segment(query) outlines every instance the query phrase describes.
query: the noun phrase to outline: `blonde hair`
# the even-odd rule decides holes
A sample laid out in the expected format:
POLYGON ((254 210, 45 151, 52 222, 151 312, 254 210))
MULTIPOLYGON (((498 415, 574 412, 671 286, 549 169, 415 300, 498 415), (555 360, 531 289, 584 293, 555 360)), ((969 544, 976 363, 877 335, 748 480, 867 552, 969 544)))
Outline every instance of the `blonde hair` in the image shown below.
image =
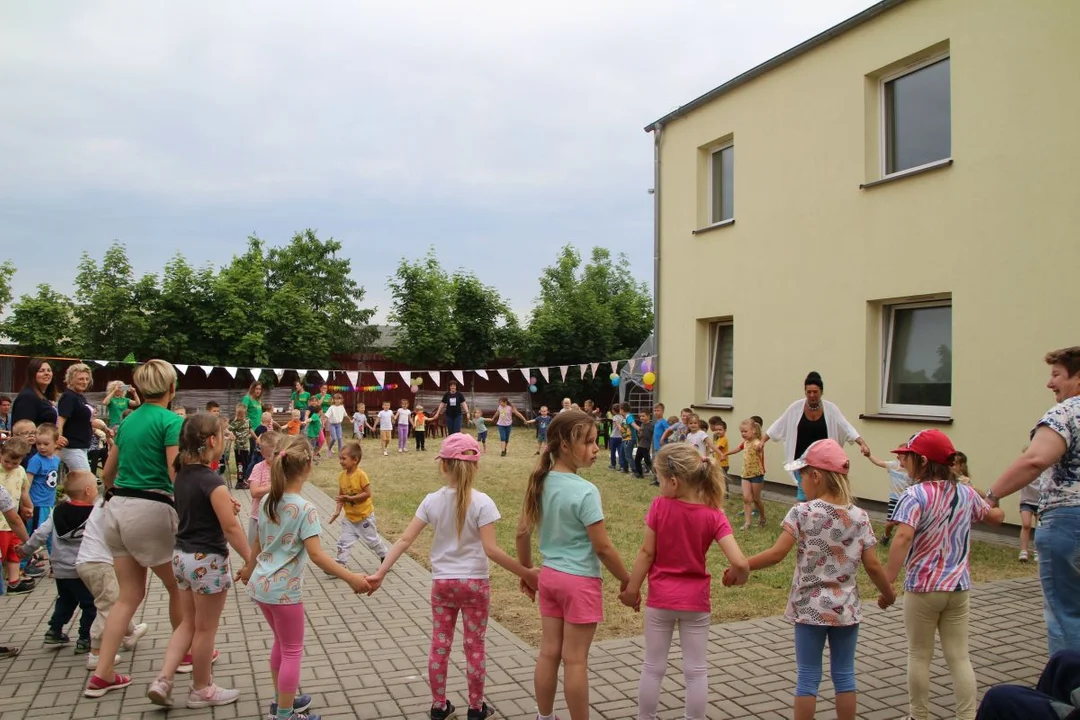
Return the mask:
POLYGON ((685 443, 669 443, 661 448, 652 462, 657 472, 665 477, 678 480, 684 484, 710 507, 722 510, 725 498, 725 480, 723 472, 718 463, 711 457, 702 458, 692 445, 685 443))
POLYGON ((561 412, 555 416, 548 428, 547 440, 536 466, 530 476, 523 505, 522 515, 528 528, 533 529, 539 523, 542 516, 541 502, 544 480, 555 464, 563 445, 572 446, 585 441, 591 434, 596 432, 596 424, 594 418, 579 410, 572 409, 561 412))
POLYGON ((12 436, 7 439, 0 448, 0 455, 6 456, 10 458, 17 458, 21 460, 24 457, 30 452, 30 443, 22 437, 12 436))
POLYGON ((840 505, 848 506, 854 504, 854 498, 847 475, 810 466, 808 466, 800 472, 805 480, 807 470, 813 470, 821 475, 826 494, 834 497, 838 500, 840 505))
POLYGON ((175 388, 177 377, 175 369, 172 364, 160 359, 153 359, 134 370, 133 381, 146 399, 157 399, 165 396, 175 388))
POLYGON ((303 476, 309 471, 313 458, 312 448, 307 438, 300 436, 287 436, 285 441, 272 458, 271 471, 271 483, 270 490, 264 503, 264 507, 270 520, 276 523, 278 521, 277 508, 285 492, 286 484, 303 476))
MULTIPOLYGON (((260 436, 257 443, 261 447, 262 443, 269 443, 269 448, 270 446, 275 452, 281 444, 281 440, 285 436, 275 431, 267 431, 260 436)), ((264 458, 265 461, 270 462, 273 458, 264 458)))
POLYGON ((106 387, 107 393, 111 393, 122 387, 124 383, 119 380, 115 380, 109 382, 106 387))
POLYGON ((753 418, 744 419, 740 424, 740 430, 743 426, 747 426, 751 429, 752 437, 757 440, 762 440, 763 434, 762 426, 753 418))
POLYGON ((209 439, 220 435, 221 429, 219 418, 213 414, 201 412, 186 418, 181 428, 178 446, 178 452, 173 464, 175 470, 179 472, 184 465, 202 463, 209 439))
POLYGON ((88 385, 88 389, 93 385, 93 377, 91 369, 87 364, 79 362, 68 367, 65 373, 65 385, 70 386, 77 375, 84 373, 90 376, 90 384, 88 385))
POLYGON ((459 539, 466 522, 468 509, 472 501, 472 486, 478 471, 478 462, 455 459, 440 459, 442 472, 451 478, 456 491, 456 511, 457 533, 459 539))

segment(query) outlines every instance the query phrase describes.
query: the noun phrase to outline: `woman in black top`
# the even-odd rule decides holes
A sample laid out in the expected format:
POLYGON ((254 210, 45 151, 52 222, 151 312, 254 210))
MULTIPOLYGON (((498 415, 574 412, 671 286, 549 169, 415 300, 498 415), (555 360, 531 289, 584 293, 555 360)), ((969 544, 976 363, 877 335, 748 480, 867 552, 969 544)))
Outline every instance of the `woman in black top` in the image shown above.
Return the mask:
POLYGON ((60 397, 57 407, 57 423, 59 434, 57 444, 60 449, 60 458, 70 471, 91 471, 88 458, 88 453, 93 437, 93 411, 83 393, 92 386, 92 377, 90 367, 82 363, 76 363, 68 368, 65 375, 66 388, 60 397))
POLYGON ((26 384, 15 399, 12 409, 11 418, 12 425, 21 420, 31 420, 36 426, 44 423, 55 423, 57 419, 57 412, 54 404, 57 397, 57 390, 53 371, 49 363, 39 358, 31 358, 28 364, 26 384))
POLYGON ((468 416, 468 404, 464 394, 460 393, 456 381, 450 381, 448 388, 448 392, 444 394, 440 404, 430 421, 435 422, 440 415, 445 412, 447 435, 461 432, 463 415, 468 416))

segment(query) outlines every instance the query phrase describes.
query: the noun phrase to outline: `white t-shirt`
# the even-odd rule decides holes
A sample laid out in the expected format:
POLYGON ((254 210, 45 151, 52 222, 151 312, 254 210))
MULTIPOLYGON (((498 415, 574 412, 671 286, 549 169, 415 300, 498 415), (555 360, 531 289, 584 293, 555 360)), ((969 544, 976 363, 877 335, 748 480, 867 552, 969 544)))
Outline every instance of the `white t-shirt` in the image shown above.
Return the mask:
POLYGON ((705 431, 701 430, 689 434, 686 439, 689 443, 693 445, 702 458, 706 457, 707 450, 706 446, 706 442, 708 435, 705 431))
POLYGON ((331 405, 326 411, 325 415, 331 424, 341 424, 346 416, 346 411, 343 405, 331 405))
POLYGON ((397 411, 397 425, 408 425, 411 414, 411 410, 404 408, 399 408, 397 411))
POLYGON ((113 555, 105 541, 104 514, 104 499, 99 499, 92 510, 83 528, 83 534, 76 562, 76 567, 83 564, 92 562, 113 565, 113 555))
POLYGON ((383 410, 378 413, 378 417, 380 430, 389 431, 393 429, 393 424, 395 415, 393 411, 389 410, 383 410))
POLYGON ((416 517, 433 527, 434 533, 431 550, 432 579, 488 579, 490 574, 488 559, 484 551, 480 535, 480 528, 496 522, 501 516, 493 500, 487 495, 474 489, 466 517, 466 521, 459 537, 457 531, 456 489, 445 487, 426 496, 416 512, 416 517))

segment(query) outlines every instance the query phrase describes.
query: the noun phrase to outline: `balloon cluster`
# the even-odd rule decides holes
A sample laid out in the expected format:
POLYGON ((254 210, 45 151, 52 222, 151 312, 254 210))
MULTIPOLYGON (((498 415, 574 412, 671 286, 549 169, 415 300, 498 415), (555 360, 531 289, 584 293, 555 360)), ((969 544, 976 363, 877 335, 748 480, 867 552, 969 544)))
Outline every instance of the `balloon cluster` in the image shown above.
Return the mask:
POLYGON ((611 373, 609 377, 612 387, 618 387, 620 383, 620 376, 616 373, 611 373))
POLYGON ((416 394, 423 383, 423 377, 416 377, 411 379, 410 384, 410 391, 412 394, 416 394))
POLYGON ((651 359, 647 359, 641 364, 641 369, 643 372, 642 381, 646 390, 651 392, 654 388, 657 379, 657 375, 654 371, 653 364, 651 359))
POLYGON ((529 389, 530 393, 536 393, 538 390, 537 384, 537 380, 536 376, 531 376, 529 379, 529 384, 530 382, 529 389))

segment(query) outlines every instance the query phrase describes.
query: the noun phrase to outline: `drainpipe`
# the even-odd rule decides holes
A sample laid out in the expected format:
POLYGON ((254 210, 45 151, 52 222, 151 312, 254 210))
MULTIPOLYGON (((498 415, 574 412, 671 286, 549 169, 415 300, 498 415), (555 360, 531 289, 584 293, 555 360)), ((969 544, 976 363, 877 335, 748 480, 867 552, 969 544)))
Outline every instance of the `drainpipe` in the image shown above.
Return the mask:
POLYGON ((660 264, 661 260, 660 249, 661 217, 661 167, 660 152, 663 129, 662 125, 656 124, 653 130, 654 140, 654 181, 652 194, 654 199, 654 263, 653 298, 654 318, 653 335, 654 339, 655 355, 653 371, 657 377, 654 387, 654 405, 659 399, 660 329, 660 264))

